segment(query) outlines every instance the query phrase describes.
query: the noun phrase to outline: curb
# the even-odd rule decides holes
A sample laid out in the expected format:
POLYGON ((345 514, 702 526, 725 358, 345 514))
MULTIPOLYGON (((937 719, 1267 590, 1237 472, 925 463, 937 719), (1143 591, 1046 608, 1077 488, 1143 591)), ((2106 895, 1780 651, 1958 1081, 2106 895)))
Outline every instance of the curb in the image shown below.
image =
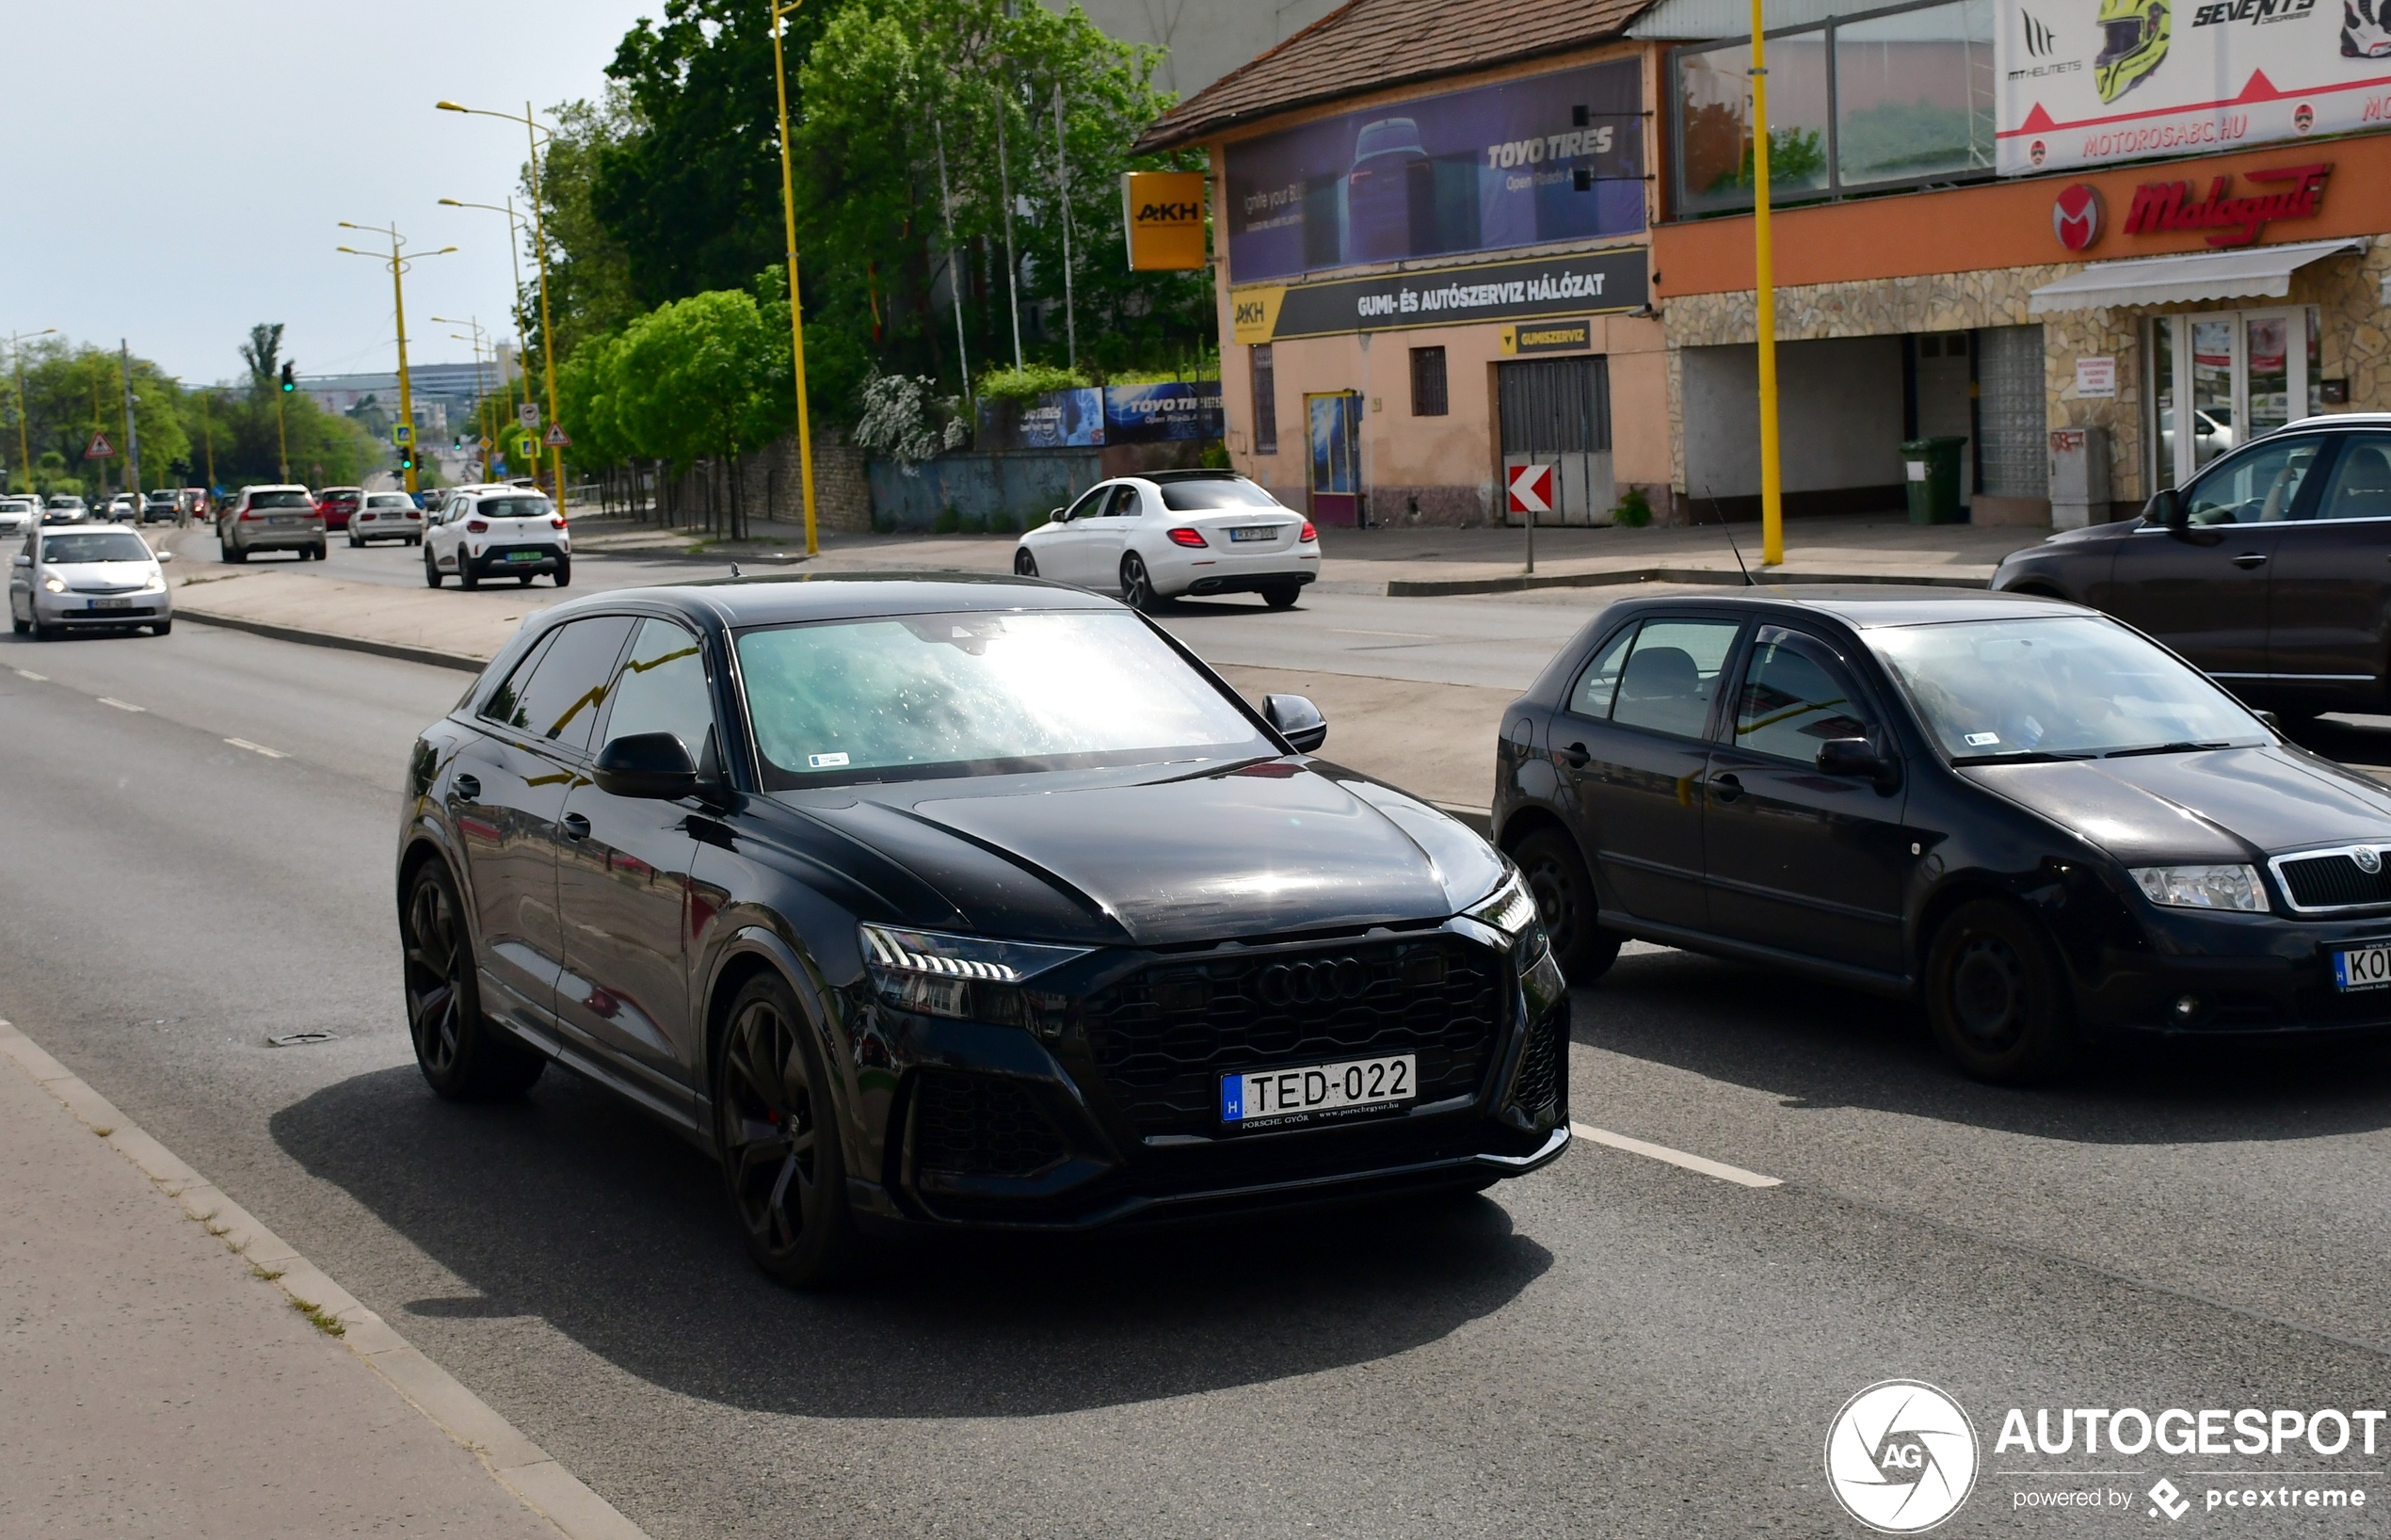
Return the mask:
MULTIPOLYGON (((1655 583, 1748 586, 1742 571, 1706 568, 1673 568, 1656 567, 1596 572, 1447 580, 1389 580, 1385 586, 1387 597, 1434 597, 1555 588, 1590 587, 1655 583)), ((1750 586, 1770 586, 1799 584, 1883 585, 1987 589, 1990 578, 1905 574, 1776 572, 1766 574, 1768 582, 1750 586)))
POLYGON ((0 1019, 0 1051, 88 1127, 131 1163, 254 1271, 274 1271, 273 1285, 312 1318, 330 1318, 339 1327, 338 1339, 417 1409, 478 1458, 493 1478, 570 1540, 649 1540, 645 1532, 298 1253, 139 1128, 11 1024, 0 1019))
POLYGON ((339 634, 234 617, 215 614, 177 604, 173 618, 226 629, 232 629, 288 642, 350 650, 479 674, 489 660, 434 649, 345 636, 339 634))

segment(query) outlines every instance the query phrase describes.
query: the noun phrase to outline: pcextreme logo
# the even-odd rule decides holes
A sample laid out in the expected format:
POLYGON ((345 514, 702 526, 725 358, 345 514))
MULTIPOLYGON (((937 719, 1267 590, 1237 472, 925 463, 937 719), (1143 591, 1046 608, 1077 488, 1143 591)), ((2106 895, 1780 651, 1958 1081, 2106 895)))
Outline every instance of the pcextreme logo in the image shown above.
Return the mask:
POLYGON ((1957 1403, 1935 1387, 1918 1381, 1890 1380, 1869 1387, 1847 1402, 1831 1425, 1824 1452, 1829 1487, 1851 1516, 1881 1533, 1919 1533, 1940 1524, 1964 1505, 1976 1481, 1979 1452, 1972 1424, 1957 1403))

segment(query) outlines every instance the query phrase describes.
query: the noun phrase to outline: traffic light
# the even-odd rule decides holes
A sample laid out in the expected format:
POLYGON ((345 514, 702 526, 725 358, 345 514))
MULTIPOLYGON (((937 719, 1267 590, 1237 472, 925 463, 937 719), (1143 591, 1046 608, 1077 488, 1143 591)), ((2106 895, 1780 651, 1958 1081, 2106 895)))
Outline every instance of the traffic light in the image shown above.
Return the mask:
POLYGON ((402 448, 398 450, 398 469, 403 472, 412 470, 414 466, 411 449, 402 448))
POLYGON ((294 365, 287 361, 281 364, 280 377, 281 390, 286 393, 295 392, 294 365))

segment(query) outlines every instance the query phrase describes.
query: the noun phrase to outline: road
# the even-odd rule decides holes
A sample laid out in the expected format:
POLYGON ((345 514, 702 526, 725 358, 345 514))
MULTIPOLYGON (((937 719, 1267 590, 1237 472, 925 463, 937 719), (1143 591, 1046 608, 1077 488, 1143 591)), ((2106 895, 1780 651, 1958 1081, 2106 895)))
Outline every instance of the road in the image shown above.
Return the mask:
MULTIPOLYGON (((1975 1415, 1988 1462, 1977 1497, 1941 1533, 2145 1526, 2142 1510, 2012 1516, 2012 1491, 2055 1484, 2005 1469, 2129 1470, 2197 1489, 2201 1462, 1990 1454, 2005 1407, 2380 1407, 2391 1320, 2391 1060, 2376 1050, 2116 1057, 2059 1091, 1998 1091, 1954 1079, 1906 1014, 1870 1000, 1645 946, 1575 1001, 1572 1101, 1581 1122, 1783 1179, 1757 1189, 1589 1142, 1546 1171, 1466 1203, 1056 1244, 942 1244, 892 1257, 873 1279, 829 1297, 785 1293, 746 1266, 706 1163, 676 1140, 560 1072, 519 1107, 461 1108, 434 1100, 408 1059, 388 873, 405 746, 459 691, 457 673, 186 624, 170 637, 2 643, 0 1010, 358 1295, 654 1535, 1204 1536, 1856 1533, 1825 1494, 1819 1455, 1834 1410, 1866 1384, 1900 1375, 1940 1384, 1975 1415), (315 1047, 269 1048, 267 1037, 312 1027, 336 1035, 315 1047)), ((2351 1532, 2355 1514, 2270 1516, 2269 1532, 2351 1532)))

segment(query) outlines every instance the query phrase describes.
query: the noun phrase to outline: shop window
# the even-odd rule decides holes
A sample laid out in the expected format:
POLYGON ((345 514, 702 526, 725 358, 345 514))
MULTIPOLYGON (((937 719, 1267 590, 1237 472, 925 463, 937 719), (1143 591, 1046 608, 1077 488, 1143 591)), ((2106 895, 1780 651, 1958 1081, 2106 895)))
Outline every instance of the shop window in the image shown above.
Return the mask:
MULTIPOLYGON (((1768 36, 1771 201, 1803 201, 1864 187, 1991 177, 1994 152, 1993 0, 1945 0, 1844 23, 1830 22, 1768 36)), ((1676 171, 1676 208, 1689 214, 1748 208, 1753 199, 1755 159, 1751 127, 1751 50, 1747 41, 1682 48, 1671 56, 1671 162, 1676 171)))
POLYGON ((1413 416, 1443 416, 1449 413, 1445 350, 1442 346, 1412 348, 1409 353, 1413 416))
POLYGON ((1278 452, 1275 387, 1275 362, 1272 345, 1262 344, 1249 348, 1250 359, 1253 425, 1253 452, 1259 456, 1274 456, 1278 452))

